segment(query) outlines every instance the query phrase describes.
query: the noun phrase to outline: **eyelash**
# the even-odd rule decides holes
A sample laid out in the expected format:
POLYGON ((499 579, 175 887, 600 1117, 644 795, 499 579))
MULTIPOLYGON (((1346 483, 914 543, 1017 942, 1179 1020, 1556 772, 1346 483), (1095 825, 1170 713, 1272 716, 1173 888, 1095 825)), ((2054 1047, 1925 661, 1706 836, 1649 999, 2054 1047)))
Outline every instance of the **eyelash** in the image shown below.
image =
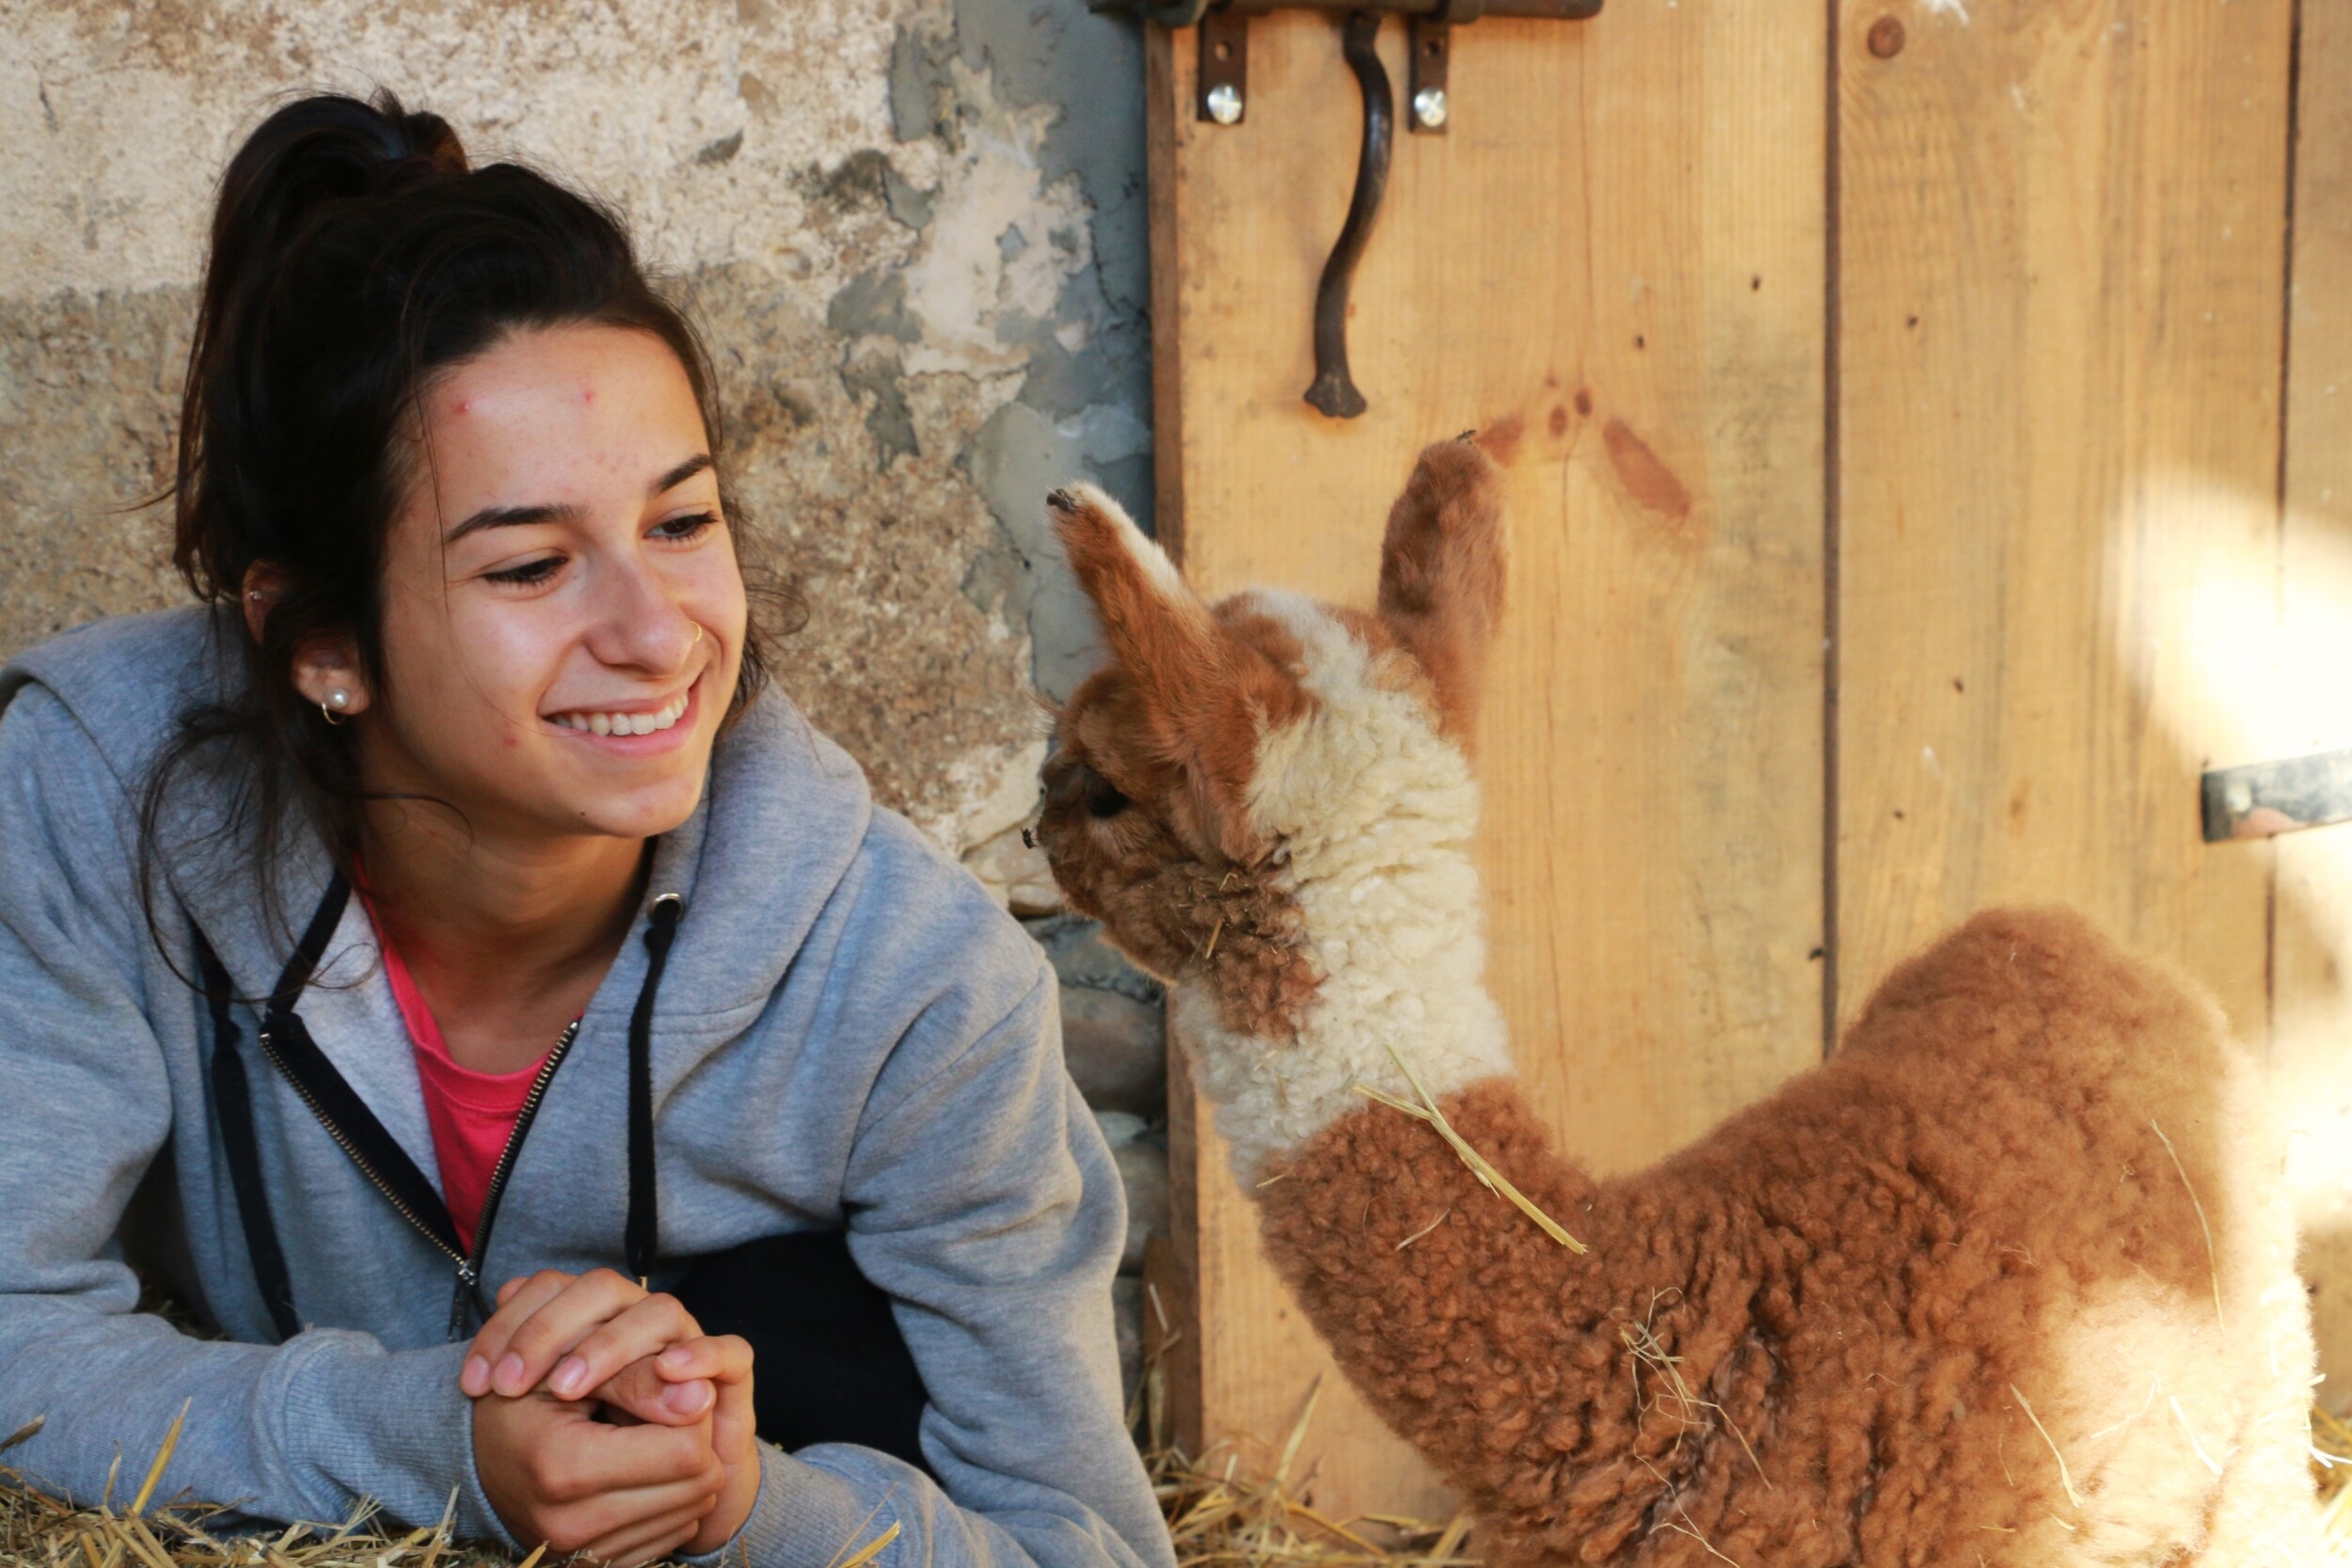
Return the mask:
MULTIPOLYGON (((532 586, 545 581, 563 562, 564 556, 548 556, 502 570, 484 574, 485 580, 511 586, 532 586)), ((657 526, 657 536, 668 542, 684 543, 696 539, 721 520, 715 511, 706 511, 671 518, 657 526), (691 525, 681 532, 663 531, 681 525, 691 525)))

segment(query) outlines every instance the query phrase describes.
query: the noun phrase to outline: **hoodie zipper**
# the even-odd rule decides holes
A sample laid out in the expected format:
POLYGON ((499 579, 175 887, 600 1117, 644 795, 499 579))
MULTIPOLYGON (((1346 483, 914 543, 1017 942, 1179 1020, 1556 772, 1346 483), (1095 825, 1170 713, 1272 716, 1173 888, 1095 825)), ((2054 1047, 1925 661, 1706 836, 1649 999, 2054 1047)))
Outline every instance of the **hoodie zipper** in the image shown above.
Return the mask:
POLYGON ((555 1071, 578 1037, 582 1021, 577 1017, 568 1024, 542 1064, 518 1112, 493 1172, 476 1220, 471 1259, 459 1261, 448 1338, 454 1341, 464 1331, 468 1311, 479 1289, 481 1270, 504 1190, 523 1141, 534 1119, 542 1098, 555 1071))
POLYGON ((455 1282, 448 1337, 453 1341, 459 1338, 481 1279, 480 1265, 485 1256, 491 1227, 514 1164, 551 1078, 579 1035, 581 1020, 574 1019, 545 1059, 519 1111, 492 1176, 475 1228, 474 1245, 470 1256, 453 1247, 379 1175, 339 1124, 324 1109, 298 1075, 289 1070, 267 1029, 257 1032, 258 1042, 275 1070, 292 1086, 334 1142, 405 1221, 454 1264, 455 1282))

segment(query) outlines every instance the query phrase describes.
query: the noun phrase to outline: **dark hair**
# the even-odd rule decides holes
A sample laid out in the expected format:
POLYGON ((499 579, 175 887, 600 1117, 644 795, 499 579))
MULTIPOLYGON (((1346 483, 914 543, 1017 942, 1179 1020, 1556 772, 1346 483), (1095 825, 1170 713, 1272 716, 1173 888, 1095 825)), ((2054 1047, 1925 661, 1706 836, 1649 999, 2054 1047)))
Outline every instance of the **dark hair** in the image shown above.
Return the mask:
MULTIPOLYGON (((336 94, 303 98, 273 112, 234 154, 221 182, 185 386, 175 483, 175 564, 199 598, 219 609, 218 627, 244 651, 244 689, 186 713, 149 780, 142 812, 141 884, 153 923, 152 873, 172 783, 200 760, 225 777, 232 808, 209 832, 247 843, 265 900, 291 812, 309 819, 340 869, 351 873, 365 798, 349 729, 328 726, 293 683, 295 652, 323 635, 349 637, 372 689, 384 685, 382 579, 388 531, 412 479, 403 430, 421 427, 420 399, 430 379, 521 330, 580 322, 643 330, 664 341, 684 367, 717 456, 723 431, 709 360, 685 313, 654 287, 613 213, 527 168, 507 162, 472 169, 451 126, 380 91, 372 103, 336 94), (244 635, 239 601, 248 569, 264 562, 281 580, 258 641, 244 635)), ((731 724, 763 686, 768 672, 755 613, 726 721, 731 724)), ((767 599, 793 606, 789 590, 768 589, 767 599)))

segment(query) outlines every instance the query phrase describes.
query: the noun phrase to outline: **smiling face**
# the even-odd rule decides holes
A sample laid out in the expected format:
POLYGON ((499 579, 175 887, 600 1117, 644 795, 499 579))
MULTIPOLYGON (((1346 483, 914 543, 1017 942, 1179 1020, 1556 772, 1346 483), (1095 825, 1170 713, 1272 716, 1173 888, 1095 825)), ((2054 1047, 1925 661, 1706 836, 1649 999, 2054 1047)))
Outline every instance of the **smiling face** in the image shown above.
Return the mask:
POLYGON ((423 439, 411 448, 408 496, 389 534, 383 581, 385 682, 358 731, 362 775, 371 791, 431 796, 457 807, 474 832, 528 837, 590 834, 640 839, 673 830, 692 813, 740 668, 747 617, 745 595, 694 391, 674 353, 650 333, 572 324, 517 333, 434 380, 422 398, 423 439))

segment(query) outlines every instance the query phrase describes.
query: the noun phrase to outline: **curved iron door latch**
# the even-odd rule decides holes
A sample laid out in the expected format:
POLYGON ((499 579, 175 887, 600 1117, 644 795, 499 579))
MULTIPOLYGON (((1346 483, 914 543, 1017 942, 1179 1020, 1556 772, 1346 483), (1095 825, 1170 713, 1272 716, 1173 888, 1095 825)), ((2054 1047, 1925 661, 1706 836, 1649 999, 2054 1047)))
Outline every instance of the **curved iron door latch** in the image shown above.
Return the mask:
POLYGON ((1350 374, 1345 334, 1353 279, 1378 213, 1393 150, 1396 110, 1391 85, 1375 47, 1380 21, 1391 12, 1406 14, 1411 23, 1408 89, 1414 131, 1442 134, 1451 117, 1447 87, 1451 25, 1486 16, 1586 20, 1599 13, 1604 0, 1088 0, 1094 11, 1125 11, 1169 27, 1197 26, 1200 52, 1196 91, 1198 118, 1227 128, 1243 122, 1247 110, 1247 26, 1248 18, 1282 8, 1345 10, 1342 47, 1363 97, 1363 123, 1357 174, 1347 216, 1320 277, 1313 316, 1315 373, 1304 400, 1329 418, 1355 418, 1369 406, 1350 374))
POLYGON ((1313 316, 1314 378, 1304 400, 1328 417, 1346 419, 1360 416, 1369 405, 1353 380, 1348 363, 1346 331, 1353 277, 1370 235, 1386 185, 1393 140, 1394 108, 1390 80, 1375 48, 1380 14, 1369 9, 1355 12, 1344 22, 1343 55, 1358 80, 1363 102, 1363 124, 1358 172, 1345 222, 1321 274, 1313 316))

